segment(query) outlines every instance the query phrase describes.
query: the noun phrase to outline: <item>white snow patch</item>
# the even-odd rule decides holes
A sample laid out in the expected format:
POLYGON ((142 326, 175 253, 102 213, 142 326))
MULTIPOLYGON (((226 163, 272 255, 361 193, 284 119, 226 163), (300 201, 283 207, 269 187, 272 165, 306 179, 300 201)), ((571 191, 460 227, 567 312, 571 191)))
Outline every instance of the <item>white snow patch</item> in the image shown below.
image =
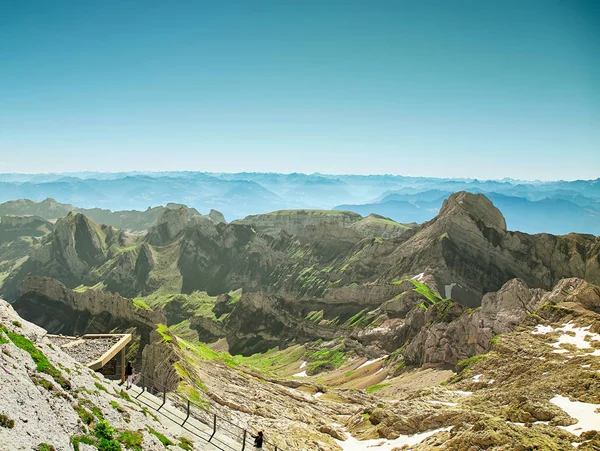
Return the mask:
POLYGON ((301 369, 305 367, 306 367, 307 363, 306 361, 303 361, 299 368, 301 369))
POLYGON ((429 400, 428 402, 432 404, 436 404, 450 406, 455 406, 459 405, 457 403, 440 401, 438 400, 429 400))
POLYGON ((480 380, 483 375, 484 374, 478 374, 474 376, 473 375, 472 380, 474 382, 480 382, 480 380))
MULTIPOLYGON (((526 426, 526 423, 517 422, 513 422, 507 421, 506 423, 512 424, 524 427, 526 426)), ((531 423, 529 424, 549 424, 549 421, 536 421, 531 423)))
POLYGON ((469 391, 455 390, 453 391, 449 391, 449 393, 455 394, 459 396, 469 396, 473 394, 473 392, 469 391))
POLYGON ((304 372, 297 373, 292 376, 294 377, 306 377, 308 376, 306 372, 307 371, 302 371, 304 372))
POLYGON ((595 412, 596 409, 600 408, 600 405, 575 401, 571 401, 566 397, 559 395, 557 395, 549 401, 554 404, 566 412, 570 416, 578 420, 576 424, 568 426, 558 426, 578 436, 579 436, 584 432, 598 429, 598 425, 600 424, 600 413, 595 412))
POLYGON ((495 381, 495 379, 491 379, 488 381, 488 385, 490 385, 494 383, 495 381))
POLYGON ((317 399, 323 395, 325 393, 321 392, 315 392, 317 393, 313 394, 313 397, 317 399))
POLYGON ((384 359, 388 357, 388 355, 386 355, 379 358, 369 360, 360 365, 357 369, 357 370, 364 367, 376 362, 384 359))
POLYGON ((560 335, 557 342, 552 344, 553 347, 559 347, 562 343, 575 345, 580 349, 588 349, 592 347, 589 342, 584 339, 589 336, 590 340, 600 341, 600 334, 594 333, 590 333, 589 330, 591 326, 583 327, 576 327, 569 322, 562 327, 556 330, 575 333, 575 337, 566 333, 560 335))
MULTIPOLYGON (((592 348, 589 341, 585 341, 587 337, 590 341, 600 341, 600 334, 588 332, 591 326, 583 327, 577 327, 570 322, 568 322, 561 327, 554 329, 550 326, 546 326, 538 325, 532 334, 547 334, 556 331, 564 332, 559 336, 557 341, 551 344, 552 347, 559 349, 552 352, 557 353, 569 352, 561 349, 560 350, 562 344, 571 344, 580 349, 588 349, 592 348)), ((600 356, 600 349, 596 349, 589 355, 596 356, 600 356)))
POLYGON ((363 451, 367 449, 373 449, 377 451, 390 451, 395 448, 405 445, 416 445, 428 437, 442 431, 447 431, 451 429, 451 427, 436 429, 413 435, 402 435, 396 439, 392 440, 382 439, 358 440, 347 433, 347 440, 343 441, 335 439, 336 443, 341 447, 343 451, 363 451))
POLYGON ((550 326, 537 325, 535 330, 531 333, 534 334, 547 334, 553 332, 554 329, 550 326))
POLYGON ((421 282, 425 276, 425 273, 420 273, 412 278, 412 280, 418 280, 416 281, 421 282))
POLYGON ((374 374, 376 375, 383 371, 384 369, 385 368, 381 368, 375 373, 374 374))
POLYGON ((591 366, 591 364, 582 364, 581 367, 584 368, 590 368, 591 366))
POLYGON ((564 353, 566 353, 569 351, 566 349, 558 349, 551 352, 558 354, 564 353))

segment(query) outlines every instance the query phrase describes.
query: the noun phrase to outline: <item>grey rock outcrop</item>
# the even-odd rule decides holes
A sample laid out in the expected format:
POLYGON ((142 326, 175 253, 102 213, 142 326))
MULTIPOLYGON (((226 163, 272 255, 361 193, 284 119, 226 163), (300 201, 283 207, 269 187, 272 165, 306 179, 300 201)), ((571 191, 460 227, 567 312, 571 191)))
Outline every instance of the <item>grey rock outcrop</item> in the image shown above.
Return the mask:
POLYGON ((456 319, 449 322, 438 322, 422 328, 407 347, 404 355, 407 362, 416 365, 452 365, 465 358, 487 352, 491 347, 490 341, 495 335, 509 332, 519 325, 526 316, 533 312, 557 292, 562 291, 565 285, 561 282, 550 294, 541 289, 530 289, 520 279, 513 279, 505 284, 498 292, 489 293, 483 298, 481 308, 471 312, 466 312, 456 319))

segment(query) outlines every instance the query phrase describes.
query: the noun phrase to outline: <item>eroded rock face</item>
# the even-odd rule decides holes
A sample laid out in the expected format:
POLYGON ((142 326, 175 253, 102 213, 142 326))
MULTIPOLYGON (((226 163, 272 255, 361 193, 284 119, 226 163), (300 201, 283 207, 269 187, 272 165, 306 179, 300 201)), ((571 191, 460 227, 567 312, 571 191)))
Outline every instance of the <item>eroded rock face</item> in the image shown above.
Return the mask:
MULTIPOLYGON (((142 309, 136 308, 131 300, 103 290, 88 289, 82 292, 71 291, 55 279, 46 277, 31 276, 25 278, 21 286, 21 295, 14 304, 15 309, 25 318, 29 318, 51 332, 67 334, 80 333, 91 333, 90 328, 94 322, 92 318, 107 315, 116 320, 153 329, 157 323, 165 323, 165 317, 160 313, 142 309), (54 308, 60 308, 78 316, 91 318, 86 326, 78 321, 66 321, 58 315, 52 312, 54 308), (57 330, 49 326, 54 322, 61 325, 61 329, 57 330), (83 328, 77 330, 78 326, 83 328)), ((102 332, 106 333, 110 330, 107 324, 102 332)), ((95 327, 102 328, 101 323, 95 327)))
POLYGON ((532 289, 527 287, 524 282, 518 279, 513 279, 505 284, 500 291, 488 294, 483 298, 481 308, 469 313, 465 313, 453 321, 435 323, 428 327, 423 327, 406 348, 405 359, 411 364, 419 366, 424 365, 454 365, 459 361, 468 357, 487 352, 491 347, 491 340, 495 335, 510 332, 528 315, 532 313, 542 304, 549 301, 553 294, 562 290, 562 283, 557 286, 553 292, 548 293, 541 289, 532 289))

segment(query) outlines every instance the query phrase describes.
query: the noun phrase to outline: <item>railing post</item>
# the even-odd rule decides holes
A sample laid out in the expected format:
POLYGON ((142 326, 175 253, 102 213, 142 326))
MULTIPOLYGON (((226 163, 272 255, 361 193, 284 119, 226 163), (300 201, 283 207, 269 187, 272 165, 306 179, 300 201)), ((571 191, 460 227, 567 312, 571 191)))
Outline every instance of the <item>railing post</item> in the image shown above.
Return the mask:
POLYGON ((142 389, 140 393, 134 398, 137 399, 145 392, 146 389, 145 378, 145 377, 146 376, 142 375, 142 389))
POLYGON ((213 431, 208 441, 209 442, 210 442, 216 433, 217 425, 217 415, 215 414, 213 414, 213 431))
POLYGON ((187 399, 187 415, 181 426, 183 426, 187 421, 190 415, 190 401, 191 400, 187 399))
POLYGON ((163 388, 163 401, 161 405, 157 410, 157 411, 161 409, 164 405, 166 402, 166 388, 163 388))
POLYGON ((243 443, 242 450, 243 451, 245 450, 246 442, 246 440, 247 430, 244 429, 243 439, 243 443))

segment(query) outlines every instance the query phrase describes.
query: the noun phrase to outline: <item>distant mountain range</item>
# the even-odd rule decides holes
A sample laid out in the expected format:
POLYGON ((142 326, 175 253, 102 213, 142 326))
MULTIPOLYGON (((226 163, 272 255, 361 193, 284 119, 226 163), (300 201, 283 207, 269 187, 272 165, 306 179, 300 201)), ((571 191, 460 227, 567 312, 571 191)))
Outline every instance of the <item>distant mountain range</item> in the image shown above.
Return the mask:
MULTIPOLYGON (((533 233, 545 232, 559 234, 574 232, 600 235, 600 179, 592 180, 533 182, 505 179, 501 180, 447 179, 385 175, 336 175, 319 174, 165 172, 147 173, 103 173, 84 172, 64 174, 0 174, 0 202, 27 199, 39 202, 49 198, 55 199, 57 204, 66 204, 66 210, 96 209, 96 213, 84 212, 98 221, 124 227, 115 220, 124 210, 130 220, 139 211, 140 220, 134 228, 145 228, 156 220, 161 210, 147 209, 174 203, 185 204, 205 214, 211 209, 220 210, 228 221, 276 210, 299 209, 328 209, 349 210, 365 216, 375 213, 403 223, 422 222, 432 219, 438 212, 443 200, 453 193, 460 191, 486 194, 504 213, 509 229, 533 233), (112 212, 118 215, 109 219, 112 212)), ((36 214, 48 219, 47 215, 19 211, 13 214, 36 214)), ((2 214, 11 214, 0 208, 2 214)), ((54 217, 65 215, 64 211, 54 217)))

